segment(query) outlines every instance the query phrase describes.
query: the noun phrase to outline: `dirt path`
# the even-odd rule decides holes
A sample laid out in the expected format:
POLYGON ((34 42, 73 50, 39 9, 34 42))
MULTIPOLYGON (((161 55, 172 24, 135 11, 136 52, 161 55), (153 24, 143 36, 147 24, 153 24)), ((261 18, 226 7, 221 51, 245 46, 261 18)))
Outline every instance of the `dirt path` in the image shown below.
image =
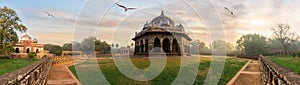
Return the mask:
POLYGON ((259 69, 260 63, 258 60, 251 60, 237 73, 227 85, 262 85, 261 79, 260 77, 260 73, 259 69))
POLYGON ((66 66, 72 65, 73 63, 71 60, 70 62, 66 62, 57 64, 53 64, 50 71, 48 75, 47 85, 76 85, 80 84, 79 82, 74 75, 70 73, 70 72, 66 66))

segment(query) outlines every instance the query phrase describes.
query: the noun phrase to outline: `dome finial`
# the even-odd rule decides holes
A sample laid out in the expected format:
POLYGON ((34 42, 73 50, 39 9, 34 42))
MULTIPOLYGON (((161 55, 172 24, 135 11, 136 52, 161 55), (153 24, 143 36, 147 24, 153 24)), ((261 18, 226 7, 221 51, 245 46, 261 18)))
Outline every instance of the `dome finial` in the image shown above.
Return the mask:
POLYGON ((161 15, 164 15, 163 9, 161 12, 161 15))

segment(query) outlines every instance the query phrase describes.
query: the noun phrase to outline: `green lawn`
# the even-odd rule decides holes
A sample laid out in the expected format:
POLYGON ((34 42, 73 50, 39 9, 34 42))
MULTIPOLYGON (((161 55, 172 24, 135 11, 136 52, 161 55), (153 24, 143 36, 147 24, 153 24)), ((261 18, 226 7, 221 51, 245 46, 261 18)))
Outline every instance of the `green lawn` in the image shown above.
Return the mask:
MULTIPOLYGON (((128 78, 118 71, 118 70, 115 65, 113 60, 107 59, 102 60, 98 60, 98 64, 100 65, 102 73, 103 73, 106 78, 111 84, 116 85, 122 84, 123 85, 138 85, 142 84, 142 85, 146 84, 157 85, 168 85, 172 83, 177 76, 180 66, 180 60, 182 60, 178 57, 169 57, 167 60, 167 64, 163 72, 158 76, 152 80, 148 82, 146 82, 136 81, 128 78)), ((224 67, 225 68, 219 82, 220 85, 224 85, 228 82, 229 82, 232 77, 247 63, 247 60, 238 59, 234 58, 228 58, 224 67)), ((201 58, 200 61, 200 65, 198 74, 194 83, 195 85, 203 84, 204 82, 209 69, 210 63, 211 58, 201 58)), ((132 61, 135 66, 141 69, 143 69, 147 68, 150 64, 150 62, 148 58, 131 58, 132 61)), ((75 68, 74 66, 70 66, 69 68, 77 77, 76 73, 75 68)), ((90 72, 86 75, 94 75, 92 74, 94 73, 90 72)))
POLYGON ((0 76, 10 72, 12 72, 16 70, 26 66, 36 61, 39 61, 36 59, 32 61, 31 61, 28 59, 0 59, 0 76))
POLYGON ((300 58, 294 58, 290 56, 282 56, 278 57, 267 57, 267 58, 281 66, 289 70, 298 74, 300 74, 300 58))

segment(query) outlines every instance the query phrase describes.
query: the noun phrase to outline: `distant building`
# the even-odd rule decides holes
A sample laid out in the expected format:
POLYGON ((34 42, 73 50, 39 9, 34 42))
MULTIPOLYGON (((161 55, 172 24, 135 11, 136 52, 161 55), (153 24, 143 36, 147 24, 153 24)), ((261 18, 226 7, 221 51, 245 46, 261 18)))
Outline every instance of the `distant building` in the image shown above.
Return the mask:
POLYGON ((125 54, 129 55, 130 53, 130 48, 122 47, 120 48, 119 49, 119 53, 121 54, 125 54))
POLYGON ((15 48, 15 53, 27 53, 31 52, 40 53, 44 53, 44 45, 42 44, 38 44, 38 43, 37 39, 32 39, 29 35, 25 34, 25 35, 21 37, 20 41, 16 44, 15 43, 14 50, 15 48))
POLYGON ((165 15, 163 11, 162 11, 160 16, 154 18, 150 23, 146 22, 141 32, 135 33, 135 37, 131 40, 134 40, 135 42, 135 50, 134 54, 137 55, 148 55, 151 49, 152 50, 153 48, 153 53, 158 54, 162 54, 160 53, 164 52, 168 55, 185 55, 190 53, 190 42, 192 39, 186 34, 183 26, 181 23, 175 26, 175 22, 170 18, 165 15))

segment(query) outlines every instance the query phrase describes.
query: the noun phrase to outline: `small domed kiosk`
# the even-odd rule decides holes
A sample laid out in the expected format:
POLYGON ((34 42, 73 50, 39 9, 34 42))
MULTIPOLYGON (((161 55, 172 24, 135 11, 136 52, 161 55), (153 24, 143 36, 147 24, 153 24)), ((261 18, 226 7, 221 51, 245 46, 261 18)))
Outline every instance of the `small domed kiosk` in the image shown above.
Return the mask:
POLYGON ((20 40, 16 45, 15 43, 14 50, 15 48, 15 53, 27 53, 31 52, 40 53, 44 52, 44 45, 42 44, 38 44, 38 43, 37 39, 33 39, 27 34, 26 34, 20 38, 20 40))
POLYGON ((175 25, 175 23, 172 19, 165 15, 166 14, 162 11, 160 15, 156 17, 149 23, 146 21, 141 31, 135 34, 134 38, 131 39, 134 41, 135 41, 135 50, 134 54, 137 55, 149 55, 151 49, 152 51, 153 49, 152 53, 157 54, 164 54, 164 53, 168 55, 186 55, 190 53, 190 49, 189 48, 191 39, 186 33, 184 29, 184 26, 180 23, 177 25, 175 25))

